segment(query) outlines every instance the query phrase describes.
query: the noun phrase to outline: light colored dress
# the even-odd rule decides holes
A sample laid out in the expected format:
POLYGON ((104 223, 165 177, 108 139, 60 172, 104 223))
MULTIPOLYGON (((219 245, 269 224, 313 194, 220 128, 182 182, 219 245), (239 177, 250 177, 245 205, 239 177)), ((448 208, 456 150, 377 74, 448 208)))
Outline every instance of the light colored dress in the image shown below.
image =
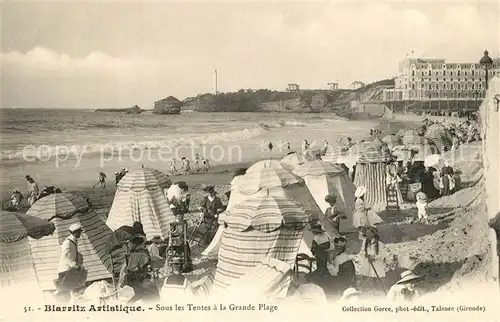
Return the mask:
POLYGON ((355 207, 353 215, 353 226, 357 228, 367 226, 373 226, 384 221, 372 210, 367 208, 365 201, 360 198, 356 198, 355 203, 355 207))
MULTIPOLYGON (((375 244, 369 245, 367 253, 374 259, 371 264, 366 256, 364 256, 364 252, 365 244, 367 241, 365 238, 361 247, 360 258, 359 263, 358 274, 364 276, 374 278, 378 277, 383 278, 386 274, 385 266, 378 256, 375 251, 375 244)), ((379 247, 383 244, 379 242, 379 247)))

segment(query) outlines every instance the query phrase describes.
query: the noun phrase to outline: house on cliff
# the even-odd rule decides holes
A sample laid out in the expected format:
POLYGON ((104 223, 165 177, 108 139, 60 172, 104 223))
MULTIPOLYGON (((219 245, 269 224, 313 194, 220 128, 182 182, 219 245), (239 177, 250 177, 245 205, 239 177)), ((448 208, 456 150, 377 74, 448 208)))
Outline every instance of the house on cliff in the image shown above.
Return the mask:
POLYGON ((351 89, 355 90, 358 89, 359 89, 366 86, 366 84, 360 81, 355 81, 350 84, 351 89))

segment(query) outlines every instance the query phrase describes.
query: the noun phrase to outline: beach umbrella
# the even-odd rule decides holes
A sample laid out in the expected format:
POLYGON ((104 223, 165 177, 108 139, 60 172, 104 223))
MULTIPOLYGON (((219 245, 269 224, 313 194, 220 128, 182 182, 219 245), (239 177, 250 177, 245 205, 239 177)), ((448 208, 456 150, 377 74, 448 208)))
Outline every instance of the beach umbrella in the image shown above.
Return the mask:
POLYGON ((9 243, 18 241, 29 236, 34 239, 38 239, 45 236, 51 235, 55 229, 55 225, 49 221, 33 216, 14 212, 0 211, 0 243, 9 243))
POLYGON ((264 168, 268 168, 278 170, 285 170, 281 162, 277 160, 263 160, 257 162, 251 166, 246 170, 246 173, 249 173, 256 172, 264 168))
POLYGON ((337 166, 330 162, 319 160, 309 161, 302 164, 295 168, 292 173, 300 177, 311 176, 318 176, 322 175, 326 173, 336 173, 344 171, 343 169, 337 166))
POLYGON ((38 200, 33 204, 27 212, 27 214, 41 219, 50 220, 56 217, 64 219, 72 217, 76 213, 84 213, 88 211, 90 207, 86 200, 76 194, 66 193, 53 193, 38 200))
POLYGON ((60 246, 70 233, 68 228, 75 223, 82 225, 82 233, 78 243, 78 250, 83 256, 83 265, 87 271, 87 282, 111 278, 113 273, 119 271, 120 265, 124 259, 124 250, 118 249, 110 253, 106 247, 107 240, 113 235, 113 231, 108 227, 98 214, 89 207, 85 200, 74 195, 65 193, 57 193, 45 197, 39 200, 28 210, 27 214, 32 214, 38 217, 47 218, 56 226, 53 235, 38 239, 29 239, 29 243, 32 250, 36 275, 43 290, 51 290, 55 289, 54 281, 58 274, 58 264, 60 257, 60 246))
POLYGON ((297 183, 301 180, 287 171, 282 169, 263 167, 252 171, 247 171, 244 177, 241 181, 240 187, 240 191, 244 193, 250 194, 258 192, 262 188, 278 187, 278 186, 282 187, 297 183))
POLYGON ((291 152, 284 157, 283 157, 281 161, 280 162, 283 167, 284 168, 290 171, 291 171, 297 166, 306 161, 306 159, 301 155, 295 152, 291 152))
POLYGON ((15 286, 27 287, 30 285, 30 291, 34 290, 33 288, 38 286, 33 265, 33 258, 28 241, 28 237, 36 239, 51 235, 55 230, 55 225, 43 219, 19 213, 0 211, 0 285, 1 289, 9 288, 15 286))
POLYGON ((147 169, 143 168, 137 170, 131 171, 118 183, 117 190, 109 214, 107 221, 107 225, 114 230, 122 226, 132 226, 134 222, 141 222, 148 239, 150 239, 156 236, 160 236, 164 239, 168 238, 170 234, 170 223, 175 220, 173 213, 169 206, 167 199, 160 185, 160 183, 153 173, 147 169))
POLYGON ((433 155, 428 155, 424 160, 424 165, 427 167, 434 167, 438 166, 440 167, 442 166, 444 161, 441 155, 437 154, 431 154, 433 155))
POLYGON ((229 287, 224 292, 218 299, 223 296, 228 299, 232 299, 236 298, 241 294, 241 290, 245 289, 245 301, 270 300, 280 297, 286 297, 286 295, 292 279, 293 265, 284 262, 274 258, 265 258, 253 267, 247 270, 243 276, 242 276, 229 287))
MULTIPOLYGON (((345 170, 340 167, 328 162, 320 161, 311 161, 296 168, 294 174, 299 175, 303 178, 307 187, 323 214, 330 205, 325 201, 325 197, 330 194, 337 196, 337 207, 346 214, 347 219, 342 219, 340 223, 340 232, 350 232, 355 230, 352 224, 352 216, 354 209, 354 193, 356 188, 345 170)), ((306 242, 313 242, 308 238, 308 234, 305 234, 306 242)), ((319 217, 325 221, 326 217, 319 217)))
POLYGON ((118 186, 126 189, 128 187, 133 190, 140 191, 154 187, 157 185, 159 185, 161 189, 167 189, 171 186, 171 181, 167 175, 158 170, 149 168, 140 168, 135 170, 127 172, 127 174, 122 178, 118 184, 118 186))
POLYGON ((302 239, 302 235, 307 222, 307 216, 304 210, 297 203, 286 198, 266 194, 252 197, 235 206, 224 220, 224 229, 219 252, 214 284, 214 289, 225 289, 266 258, 275 258, 293 266, 302 239))

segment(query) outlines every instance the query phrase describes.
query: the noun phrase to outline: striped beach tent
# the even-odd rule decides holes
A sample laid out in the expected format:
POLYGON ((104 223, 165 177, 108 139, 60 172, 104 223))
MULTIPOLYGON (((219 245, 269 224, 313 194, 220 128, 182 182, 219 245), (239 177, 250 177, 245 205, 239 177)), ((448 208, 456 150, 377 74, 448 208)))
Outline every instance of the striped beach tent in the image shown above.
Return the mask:
POLYGON ((390 160, 392 156, 390 151, 385 144, 378 140, 370 142, 366 142, 362 144, 358 145, 358 152, 360 157, 356 165, 356 169, 354 183, 356 187, 364 186, 367 188, 367 192, 365 196, 365 202, 375 211, 385 210, 387 205, 386 186, 386 163, 390 160))
POLYGON ((291 171, 297 166, 305 161, 305 158, 301 155, 295 152, 291 152, 284 157, 280 161, 283 167, 289 171, 291 171))
MULTIPOLYGON (((144 177, 144 181, 146 181, 146 176, 147 176, 151 173, 158 181, 159 186, 163 189, 168 189, 172 184, 172 183, 168 175, 156 169, 148 168, 141 168, 144 177)), ((140 173, 139 170, 138 173, 140 173)))
POLYGON ((23 287, 38 287, 38 283, 35 272, 33 262, 33 258, 28 241, 28 236, 34 239, 38 239, 52 234, 55 230, 55 225, 48 221, 35 217, 19 213, 0 211, 0 288, 4 289, 18 286, 23 287))
POLYGON ((32 251, 36 276, 43 290, 55 290, 54 280, 58 277, 58 265, 60 257, 60 246, 69 235, 69 226, 78 222, 82 227, 82 234, 78 242, 78 251, 83 255, 83 265, 87 271, 87 282, 110 278, 112 271, 118 272, 124 259, 125 250, 117 249, 110 254, 106 248, 106 242, 113 233, 97 213, 93 211, 85 201, 71 194, 61 193, 55 193, 40 199, 26 212, 37 217, 50 220, 55 226, 55 232, 50 236, 38 239, 28 239, 32 251))
POLYGON ((251 301, 273 300, 277 298, 285 298, 292 279, 293 266, 285 262, 275 258, 267 257, 258 263, 253 267, 247 270, 245 274, 236 281, 219 296, 215 295, 218 299, 231 299, 233 302, 235 298, 241 298, 241 300, 246 302, 251 301), (244 290, 244 297, 241 297, 242 290, 244 290))
POLYGON ((290 265, 294 264, 302 239, 302 235, 307 222, 307 217, 303 209, 296 203, 284 198, 267 195, 263 196, 253 197, 234 207, 230 214, 225 219, 225 226, 218 255, 218 259, 213 290, 214 294, 230 286, 242 276, 267 257, 276 258, 290 265))
POLYGON ((329 205, 324 198, 329 194, 337 195, 337 207, 346 214, 347 219, 341 219, 340 226, 340 232, 348 232, 355 231, 352 221, 352 216, 354 209, 354 198, 355 186, 344 169, 329 162, 315 160, 303 164, 296 168, 293 173, 303 178, 308 189, 323 213, 324 214, 329 205))
POLYGON ((164 239, 168 238, 170 231, 170 225, 175 219, 166 197, 153 170, 146 168, 142 168, 128 173, 120 180, 107 221, 107 225, 114 230, 122 226, 132 226, 134 222, 141 222, 148 239, 150 239, 156 236, 160 236, 164 239))

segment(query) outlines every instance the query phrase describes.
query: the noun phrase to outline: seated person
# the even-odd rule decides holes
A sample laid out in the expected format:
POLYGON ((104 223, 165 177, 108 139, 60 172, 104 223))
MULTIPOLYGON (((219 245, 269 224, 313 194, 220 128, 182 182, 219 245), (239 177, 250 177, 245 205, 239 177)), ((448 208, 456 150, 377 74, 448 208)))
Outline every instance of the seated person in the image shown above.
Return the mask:
POLYGON ((213 238, 218 227, 217 219, 219 214, 223 212, 225 208, 221 200, 218 196, 213 186, 208 186, 202 189, 206 194, 199 208, 199 209, 203 214, 203 223, 207 232, 206 231, 205 238, 205 243, 210 243, 213 238))
POLYGON ((189 189, 187 183, 180 181, 170 186, 167 190, 166 193, 167 200, 170 205, 170 207, 174 213, 174 215, 182 215, 189 212, 190 200, 190 195, 188 191, 189 189))

